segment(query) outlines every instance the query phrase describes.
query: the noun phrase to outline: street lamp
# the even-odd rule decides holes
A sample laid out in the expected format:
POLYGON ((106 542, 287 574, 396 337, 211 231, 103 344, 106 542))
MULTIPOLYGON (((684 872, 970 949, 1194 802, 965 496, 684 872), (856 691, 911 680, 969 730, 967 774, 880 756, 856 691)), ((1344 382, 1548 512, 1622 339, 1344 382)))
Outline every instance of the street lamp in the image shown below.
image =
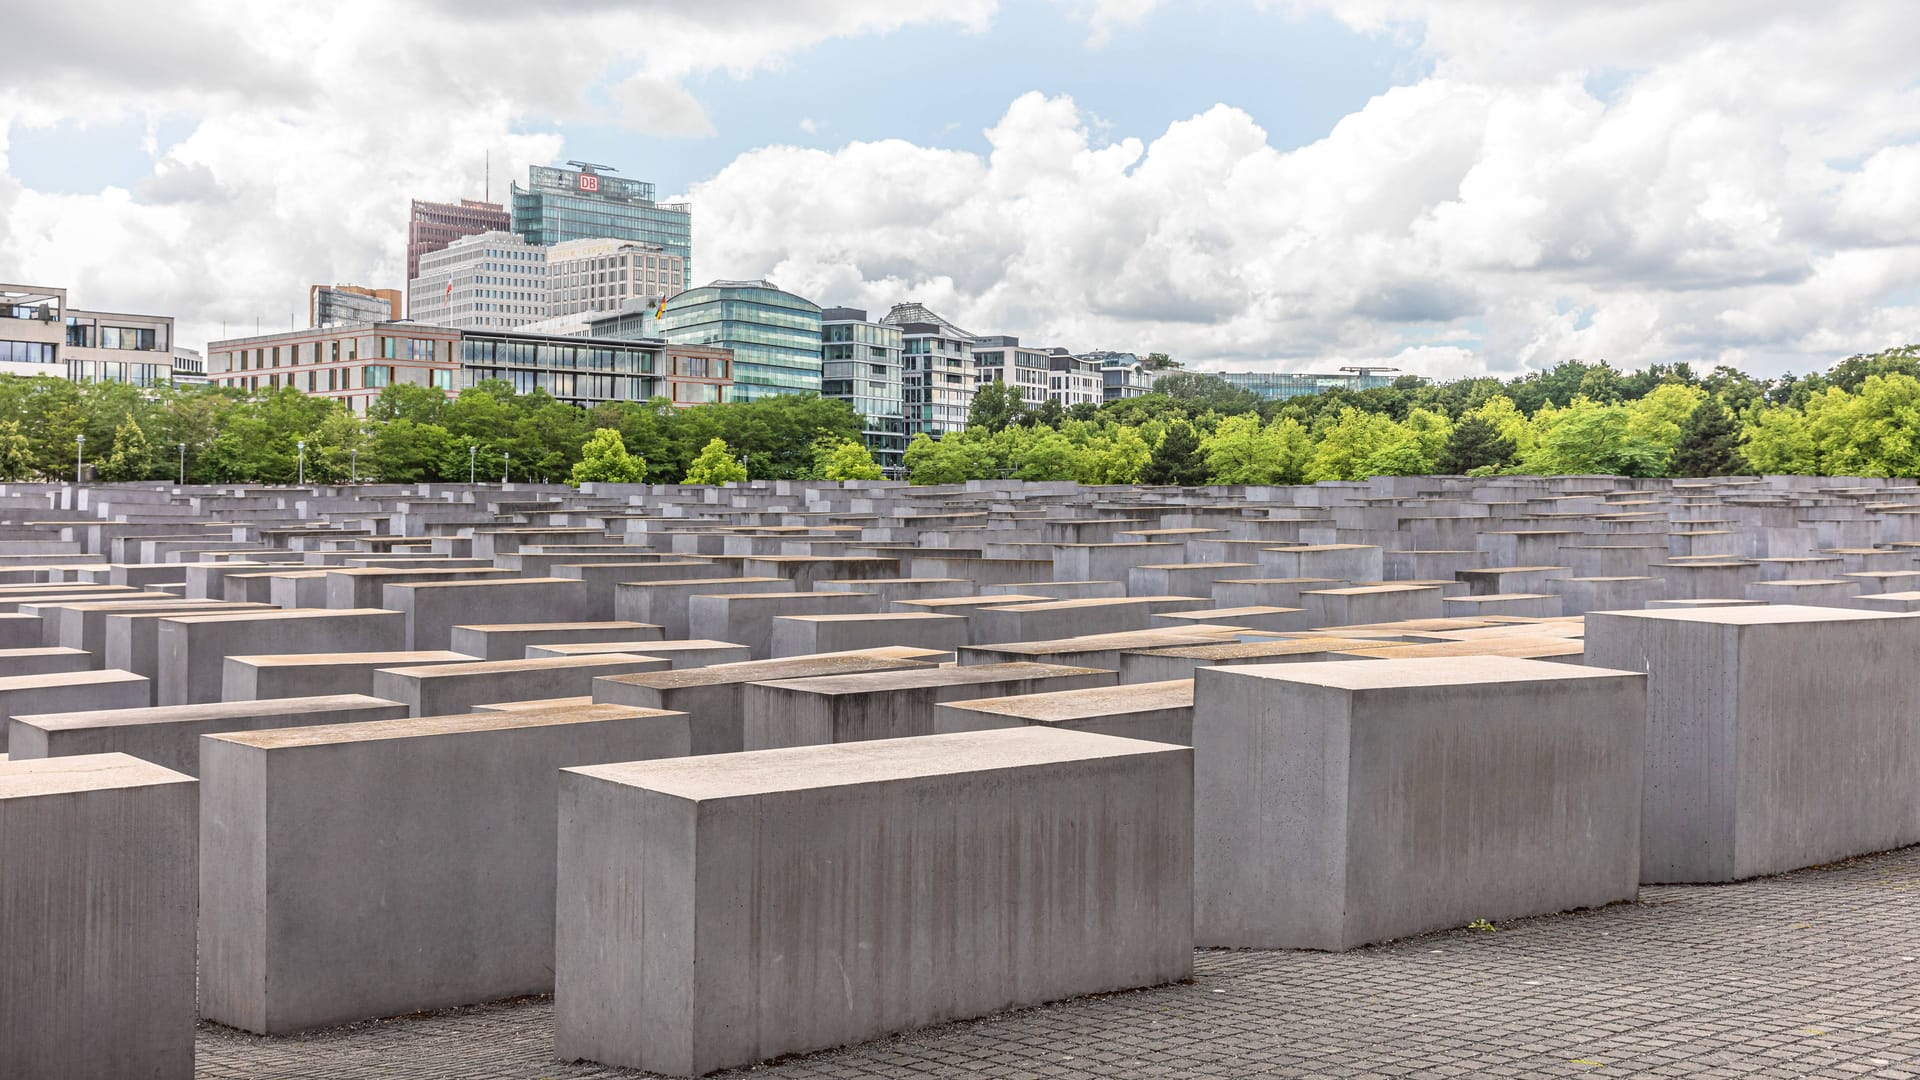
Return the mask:
POLYGON ((474 484, 475 480, 475 463, 477 451, 477 445, 470 443, 470 469, 469 482, 470 486, 474 484))
POLYGON ((84 433, 76 434, 76 484, 82 483, 83 459, 83 454, 85 437, 84 433))
POLYGON ((357 484, 357 448, 350 449, 350 457, 351 483, 357 484))
POLYGON ((297 485, 304 486, 304 450, 305 444, 304 439, 296 442, 298 454, 298 474, 297 485))
POLYGON ((179 444, 179 483, 184 486, 184 464, 186 444, 183 442, 179 444))
POLYGON ((504 487, 508 483, 508 479, 510 463, 510 451, 503 451, 503 472, 502 483, 504 487))

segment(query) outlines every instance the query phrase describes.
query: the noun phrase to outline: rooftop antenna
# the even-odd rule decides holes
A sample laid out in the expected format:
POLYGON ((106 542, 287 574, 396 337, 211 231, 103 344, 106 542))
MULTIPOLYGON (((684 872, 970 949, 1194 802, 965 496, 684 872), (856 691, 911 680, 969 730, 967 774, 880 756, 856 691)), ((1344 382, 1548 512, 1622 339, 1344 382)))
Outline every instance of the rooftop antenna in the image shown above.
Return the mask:
POLYGON ((585 172, 617 172, 618 170, 614 167, 601 164, 569 159, 566 164, 575 166, 585 172))
POLYGON ((483 202, 490 202, 490 149, 483 151, 483 202))
POLYGON ((1400 371, 1396 367, 1377 365, 1352 365, 1339 367, 1338 371, 1354 373, 1363 377, 1373 374, 1400 371))

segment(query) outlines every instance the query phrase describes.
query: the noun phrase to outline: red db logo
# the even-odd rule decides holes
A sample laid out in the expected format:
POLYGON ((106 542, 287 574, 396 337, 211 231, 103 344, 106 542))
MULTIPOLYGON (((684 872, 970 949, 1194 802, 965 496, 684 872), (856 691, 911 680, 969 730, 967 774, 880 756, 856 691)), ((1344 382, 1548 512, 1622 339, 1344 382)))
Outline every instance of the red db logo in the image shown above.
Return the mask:
POLYGON ((578 190, 585 192, 593 192, 597 193, 600 189, 600 177, 590 174, 580 174, 578 182, 578 190))

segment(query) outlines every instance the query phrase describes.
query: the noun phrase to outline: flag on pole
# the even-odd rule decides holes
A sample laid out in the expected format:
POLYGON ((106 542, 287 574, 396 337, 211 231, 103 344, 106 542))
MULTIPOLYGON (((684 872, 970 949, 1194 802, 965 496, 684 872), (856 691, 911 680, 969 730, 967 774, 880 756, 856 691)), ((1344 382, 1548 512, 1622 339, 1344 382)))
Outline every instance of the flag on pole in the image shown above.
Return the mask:
POLYGON ((443 296, 447 297, 451 296, 453 282, 452 282, 450 277, 443 296))
POLYGON ((654 316, 656 322, 664 318, 666 299, 663 295, 659 300, 654 316))

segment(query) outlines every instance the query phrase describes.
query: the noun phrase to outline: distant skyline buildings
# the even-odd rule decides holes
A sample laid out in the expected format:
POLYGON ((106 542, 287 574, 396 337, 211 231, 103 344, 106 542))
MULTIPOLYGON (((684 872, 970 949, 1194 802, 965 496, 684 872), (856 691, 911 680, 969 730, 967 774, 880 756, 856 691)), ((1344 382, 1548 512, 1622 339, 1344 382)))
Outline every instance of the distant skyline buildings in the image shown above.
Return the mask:
POLYGON ((532 165, 525 188, 516 181, 511 186, 511 229, 532 244, 551 245, 573 240, 604 239, 632 241, 654 246, 682 259, 682 273, 691 275, 692 245, 692 218, 689 204, 658 204, 652 183, 613 175, 611 167, 570 161, 577 169, 532 165))
POLYGON ((407 244, 407 263, 406 276, 409 282, 419 277, 421 258, 427 254, 441 250, 460 238, 490 231, 506 231, 511 229, 511 215, 504 205, 479 200, 463 199, 451 203, 412 199, 410 205, 407 244))
POLYGON ((404 294, 398 289, 377 289, 347 284, 313 285, 309 291, 309 326, 315 328, 347 323, 398 320, 404 313, 404 294))
POLYGON ((976 336, 951 323, 915 300, 894 305, 880 322, 900 328, 903 341, 903 395, 908 437, 925 433, 933 439, 964 430, 977 386, 973 349, 976 336))
POLYGON ((682 292, 667 300, 662 316, 648 330, 674 344, 711 345, 733 350, 733 400, 749 401, 786 393, 819 393, 821 388, 822 308, 812 301, 779 288, 771 282, 720 280, 682 292))
POLYGON ((870 320, 867 310, 847 307, 822 308, 822 349, 821 396, 846 401, 861 416, 863 443, 889 478, 903 475, 903 457, 907 442, 902 375, 903 338, 899 328, 870 320))
POLYGON ((546 319, 549 315, 547 248, 529 243, 516 233, 496 230, 462 237, 442 249, 422 256, 420 275, 409 281, 409 317, 417 322, 464 329, 481 328, 506 329, 546 319))

